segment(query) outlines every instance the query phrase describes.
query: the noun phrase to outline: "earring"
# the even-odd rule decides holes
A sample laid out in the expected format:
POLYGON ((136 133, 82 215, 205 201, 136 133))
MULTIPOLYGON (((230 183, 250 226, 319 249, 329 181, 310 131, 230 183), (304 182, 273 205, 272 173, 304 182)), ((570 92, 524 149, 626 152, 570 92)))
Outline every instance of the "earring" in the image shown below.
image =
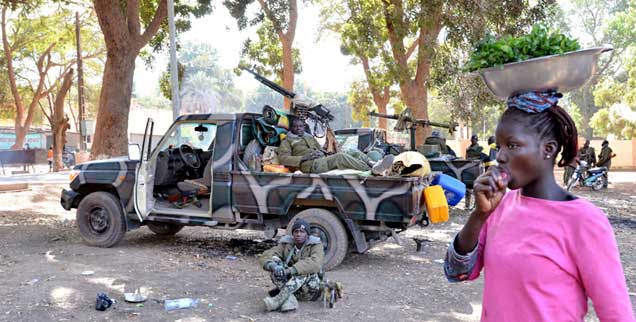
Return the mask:
POLYGON ((550 155, 549 154, 545 156, 546 159, 550 159, 550 155))

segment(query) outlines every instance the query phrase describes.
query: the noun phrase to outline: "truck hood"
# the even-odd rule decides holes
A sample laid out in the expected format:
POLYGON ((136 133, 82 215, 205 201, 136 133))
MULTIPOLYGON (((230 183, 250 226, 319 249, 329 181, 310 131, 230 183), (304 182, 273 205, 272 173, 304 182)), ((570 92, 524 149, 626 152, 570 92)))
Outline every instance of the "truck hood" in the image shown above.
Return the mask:
POLYGON ((125 168, 135 168, 139 161, 140 160, 131 160, 126 156, 117 157, 106 159, 90 161, 79 164, 76 165, 73 169, 78 171, 90 169, 93 170, 102 170, 106 171, 111 170, 118 171, 122 169, 122 165, 125 165, 125 168))

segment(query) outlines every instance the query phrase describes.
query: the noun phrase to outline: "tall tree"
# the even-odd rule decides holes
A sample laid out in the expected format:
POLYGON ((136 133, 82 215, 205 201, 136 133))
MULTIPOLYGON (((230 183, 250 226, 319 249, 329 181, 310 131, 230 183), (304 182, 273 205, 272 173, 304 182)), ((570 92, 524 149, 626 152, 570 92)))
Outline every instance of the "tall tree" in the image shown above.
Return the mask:
MULTIPOLYGON (((367 97, 360 91, 368 91, 375 108, 379 113, 386 114, 389 102, 396 94, 390 90, 397 81, 395 75, 390 72, 385 61, 390 55, 388 48, 384 46, 388 36, 380 24, 381 20, 371 14, 376 9, 371 7, 375 3, 364 1, 325 1, 321 11, 322 28, 338 33, 341 39, 341 50, 343 54, 352 56, 352 64, 360 64, 363 69, 367 86, 357 83, 352 84, 349 100, 353 104, 354 117, 363 121, 365 126, 369 126, 369 120, 367 114, 372 107, 366 104, 367 97)), ((379 128, 387 129, 387 119, 379 118, 379 128)), ((414 42, 409 49, 411 55, 418 44, 414 42)))
POLYGON ((53 171, 57 172, 64 167, 62 159, 63 149, 66 142, 66 132, 70 127, 69 119, 64 110, 65 98, 71 87, 73 78, 73 69, 69 69, 64 73, 61 83, 55 95, 51 94, 47 95, 48 101, 48 112, 40 105, 43 113, 48 120, 53 134, 53 171))
MULTIPOLYGON (((258 63, 262 66, 277 66, 274 64, 278 61, 282 62, 282 69, 275 70, 276 74, 284 87, 289 90, 293 90, 294 84, 294 73, 301 71, 295 67, 295 56, 298 57, 293 50, 293 43, 295 36, 298 17, 298 5, 297 0, 257 0, 261 10, 251 19, 246 16, 246 12, 254 0, 225 0, 224 5, 229 9, 232 16, 237 19, 238 29, 243 29, 250 25, 262 24, 259 29, 259 42, 253 43, 249 40, 244 44, 243 55, 258 63), (271 40, 274 33, 279 40, 281 51, 273 50, 265 51, 266 55, 257 54, 258 48, 267 47, 271 48, 271 40)), ((287 109, 289 106, 289 101, 286 97, 284 103, 287 109)))
MULTIPOLYGON (((618 58, 624 53, 628 45, 632 43, 636 38, 630 38, 622 39, 615 34, 609 31, 609 25, 615 15, 619 14, 627 9, 628 1, 622 0, 572 0, 573 7, 570 16, 574 28, 588 36, 581 42, 584 47, 598 47, 610 44, 614 45, 614 50, 608 55, 602 56, 599 68, 591 80, 584 86, 571 94, 571 100, 579 108, 582 118, 582 125, 585 127, 579 132, 587 138, 592 138, 593 134, 593 130, 589 123, 592 117, 600 108, 596 103, 594 97, 594 91, 598 84, 605 78, 615 74, 620 65, 618 58)), ((622 34, 623 38, 628 35, 622 34)))
MULTIPOLYGON (((361 48, 376 43, 376 49, 367 51, 378 55, 374 57, 382 58, 390 74, 397 84, 400 91, 401 100, 414 111, 414 116, 419 119, 428 119, 428 91, 431 84, 430 76, 438 49, 440 39, 453 44, 466 44, 482 36, 487 27, 498 27, 497 31, 504 33, 509 29, 527 25, 526 18, 542 14, 541 10, 530 10, 526 1, 513 0, 505 1, 454 1, 429 0, 425 1, 400 0, 346 0, 348 14, 346 23, 365 24, 358 29, 365 31, 357 38, 361 48), (356 15, 363 19, 348 19, 356 15), (386 50, 389 55, 381 55, 386 50), (443 38, 439 35, 444 29, 443 38), (506 22, 515 21, 514 25, 506 22)), ((423 142, 428 130, 419 128, 415 139, 419 145, 423 142)), ((533 8, 541 8, 554 1, 547 0, 538 2, 533 8)))
MULTIPOLYGON (((94 6, 103 35, 107 52, 107 56, 104 71, 92 151, 92 158, 104 156, 123 155, 127 152, 127 136, 128 120, 135 65, 135 60, 146 45, 150 44, 153 50, 161 50, 167 37, 167 0, 151 0, 147 1, 133 0, 119 1, 115 3, 108 0, 93 0, 94 6)), ((190 28, 190 23, 188 19, 192 16, 199 17, 211 12, 212 5, 210 0, 198 0, 196 1, 175 1, 175 15, 177 31, 182 31, 190 28)))
MULTIPOLYGON (((40 101, 54 91, 76 60, 68 58, 69 51, 73 52, 74 36, 73 14, 68 10, 57 6, 49 7, 46 15, 36 7, 27 6, 17 7, 15 11, 9 11, 10 6, 5 6, 1 9, 0 28, 2 32, 3 55, 8 76, 8 81, 15 108, 15 125, 16 141, 11 148, 15 150, 21 149, 24 144, 26 136, 37 112, 40 101), (11 21, 6 18, 13 13, 11 21)), ((84 58, 90 58, 99 55, 99 49, 91 47, 84 58)))

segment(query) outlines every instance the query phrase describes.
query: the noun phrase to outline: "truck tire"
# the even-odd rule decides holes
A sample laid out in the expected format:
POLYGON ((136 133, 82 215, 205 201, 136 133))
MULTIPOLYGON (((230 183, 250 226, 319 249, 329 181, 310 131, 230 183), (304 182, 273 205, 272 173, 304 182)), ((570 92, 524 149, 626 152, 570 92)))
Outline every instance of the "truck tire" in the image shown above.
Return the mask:
POLYGON ((154 222, 149 222, 147 225, 150 230, 156 234, 162 236, 169 236, 177 234, 184 226, 182 225, 172 223, 154 222))
POLYGON ((315 229, 320 233, 325 251, 324 261, 323 266, 326 271, 330 270, 336 267, 343 261, 347 254, 349 241, 347 233, 344 226, 338 217, 331 212, 327 210, 319 208, 311 208, 302 211, 292 218, 291 222, 288 224, 287 233, 292 234, 291 228, 297 218, 302 218, 311 224, 312 230, 315 229))
POLYGON ((87 243, 93 246, 104 247, 110 247, 118 243, 124 236, 127 230, 126 222, 122 208, 118 199, 113 194, 106 192, 100 191, 91 193, 82 199, 78 207, 76 214, 76 219, 79 230, 82 237, 87 243))

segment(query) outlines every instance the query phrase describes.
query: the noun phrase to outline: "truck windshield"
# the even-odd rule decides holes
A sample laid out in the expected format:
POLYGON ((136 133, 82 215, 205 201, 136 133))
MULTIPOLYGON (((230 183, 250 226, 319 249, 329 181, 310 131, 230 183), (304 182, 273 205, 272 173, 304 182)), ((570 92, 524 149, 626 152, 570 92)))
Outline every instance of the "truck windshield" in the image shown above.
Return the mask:
POLYGON ((160 148, 161 151, 173 148, 177 148, 182 145, 186 144, 196 149, 201 149, 205 151, 210 150, 216 133, 216 125, 211 123, 181 123, 174 126, 170 132, 167 135, 160 148))

